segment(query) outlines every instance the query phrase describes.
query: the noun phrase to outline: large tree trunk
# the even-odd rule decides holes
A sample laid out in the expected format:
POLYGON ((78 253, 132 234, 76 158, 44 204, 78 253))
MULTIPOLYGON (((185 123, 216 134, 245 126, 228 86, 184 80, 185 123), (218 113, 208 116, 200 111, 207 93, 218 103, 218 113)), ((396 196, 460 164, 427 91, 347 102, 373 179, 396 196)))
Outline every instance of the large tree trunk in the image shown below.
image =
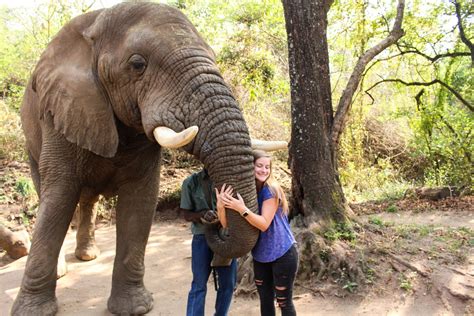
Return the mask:
POLYGON ((293 215, 303 214, 304 220, 304 225, 309 226, 316 223, 323 225, 331 220, 342 221, 346 218, 346 204, 345 200, 334 163, 331 133, 333 121, 329 69, 329 61, 326 35, 327 21, 327 13, 332 1, 298 0, 283 0, 288 38, 289 56, 289 68, 291 87, 292 109, 292 130, 289 162, 293 177, 291 202, 293 215))

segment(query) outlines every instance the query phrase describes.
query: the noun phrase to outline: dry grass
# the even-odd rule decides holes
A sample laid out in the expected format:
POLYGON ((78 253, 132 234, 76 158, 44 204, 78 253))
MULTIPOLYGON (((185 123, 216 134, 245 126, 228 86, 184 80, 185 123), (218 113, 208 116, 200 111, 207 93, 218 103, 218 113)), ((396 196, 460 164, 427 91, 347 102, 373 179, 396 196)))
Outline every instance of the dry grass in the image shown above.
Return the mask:
POLYGON ((8 161, 26 161, 26 156, 24 150, 24 142, 25 142, 19 115, 16 111, 9 108, 4 102, 0 100, 0 148, 0 159, 8 161))

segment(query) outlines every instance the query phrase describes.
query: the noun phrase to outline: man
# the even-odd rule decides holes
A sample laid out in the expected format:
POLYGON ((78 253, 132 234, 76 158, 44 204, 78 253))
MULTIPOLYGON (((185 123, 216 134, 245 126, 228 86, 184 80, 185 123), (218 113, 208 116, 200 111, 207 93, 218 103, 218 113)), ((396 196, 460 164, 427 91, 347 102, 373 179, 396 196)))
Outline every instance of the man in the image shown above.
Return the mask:
MULTIPOLYGON (((192 245, 192 268, 193 278, 187 302, 187 316, 204 316, 205 306, 205 301, 207 290, 207 283, 212 269, 211 264, 213 257, 213 253, 207 244, 204 233, 204 225, 209 224, 214 224, 218 222, 217 213, 215 212, 216 200, 213 184, 206 170, 204 169, 199 172, 193 174, 183 181, 181 192, 181 200, 180 207, 185 219, 192 222, 191 229, 193 234, 192 245)), ((227 315, 232 299, 233 292, 236 284, 237 262, 234 258, 228 266, 213 267, 217 273, 218 287, 215 305, 215 316, 223 316, 227 315)))

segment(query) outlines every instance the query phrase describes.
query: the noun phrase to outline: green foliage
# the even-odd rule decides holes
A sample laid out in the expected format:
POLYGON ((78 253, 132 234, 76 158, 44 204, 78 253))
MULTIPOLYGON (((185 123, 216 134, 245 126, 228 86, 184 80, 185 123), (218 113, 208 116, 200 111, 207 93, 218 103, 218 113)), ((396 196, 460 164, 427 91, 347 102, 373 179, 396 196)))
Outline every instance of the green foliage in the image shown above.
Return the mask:
POLYGON ((347 281, 343 286, 342 288, 349 291, 350 293, 354 293, 356 290, 358 286, 359 285, 355 282, 349 281, 347 281))
MULTIPOLYGON (((423 182, 428 185, 471 185, 473 169, 471 154, 474 150, 473 135, 474 122, 473 115, 464 104, 442 85, 433 85, 425 87, 415 87, 408 89, 403 86, 399 88, 418 96, 418 100, 413 99, 406 107, 399 107, 400 113, 408 118, 409 124, 413 132, 413 136, 410 140, 410 146, 414 149, 411 153, 411 158, 416 161, 425 161, 424 167, 423 182)), ((428 56, 455 51, 466 51, 466 47, 461 41, 457 31, 453 4, 449 2, 443 2, 434 3, 430 2, 422 5, 416 4, 425 10, 416 11, 417 15, 407 18, 406 23, 413 26, 416 31, 410 32, 402 39, 402 45, 413 50, 418 50, 428 56), (434 26, 440 32, 429 32, 434 26)), ((401 63, 409 63, 413 70, 411 81, 429 81, 435 78, 440 80, 451 87, 472 105, 474 100, 472 90, 474 83, 474 77, 470 67, 470 57, 450 58, 442 58, 433 64, 419 54, 408 54, 401 59, 401 63)), ((466 29, 472 29, 472 20, 464 18, 463 23, 466 29)), ((468 10, 469 5, 468 1, 460 1, 464 9, 468 10)))
POLYGON ((400 284, 400 288, 408 292, 411 292, 413 288, 412 279, 413 281, 414 277, 413 275, 406 275, 402 273, 401 272, 399 279, 400 284))
MULTIPOLYGON (((422 87, 397 84, 383 84, 370 91, 370 98, 363 91, 382 79, 397 78, 410 82, 428 82, 436 78, 442 80, 466 99, 472 105, 474 101, 472 91, 474 80, 469 57, 441 58, 433 62, 424 57, 456 51, 469 51, 461 41, 457 30, 453 4, 449 2, 425 1, 414 3, 406 7, 403 28, 406 32, 398 47, 392 46, 380 55, 384 62, 375 62, 365 74, 358 93, 353 100, 353 108, 340 144, 339 163, 342 183, 350 200, 398 198, 410 185, 472 185, 473 166, 472 162, 473 142, 473 114, 454 95, 440 84, 422 87), (399 54, 399 50, 412 50, 411 54, 399 54), (376 120, 382 123, 378 127, 370 124, 376 120), (415 97, 422 91, 420 103, 415 97), (391 124, 398 129, 387 130, 391 124), (390 55, 399 57, 386 58, 390 55)), ((332 71, 336 74, 332 79, 334 87, 333 100, 337 100, 347 79, 347 75, 359 54, 385 36, 394 15, 393 1, 356 1, 352 3, 341 0, 336 2, 330 10, 329 39, 332 71), (343 49, 352 45, 352 51, 343 49), (354 56, 348 55, 351 51, 356 52, 354 56)), ((460 1, 465 16, 472 8, 472 2, 460 1)), ((472 34, 472 19, 465 18, 463 22, 468 34, 472 34)))
POLYGON ((370 223, 380 227, 384 227, 385 225, 385 224, 382 219, 376 216, 370 216, 368 222, 370 223))
POLYGON ((28 197, 32 194, 35 194, 33 186, 31 180, 23 177, 21 177, 17 179, 15 187, 16 192, 24 199, 28 197))
POLYGON ((324 237, 329 240, 334 241, 338 240, 355 241, 355 240, 357 236, 352 225, 350 223, 344 222, 340 222, 335 224, 334 224, 324 233, 324 237))
POLYGON ((428 162, 425 171, 425 183, 435 186, 444 185, 472 185, 472 174, 474 171, 472 163, 472 152, 474 152, 474 138, 473 134, 474 126, 474 115, 453 102, 448 102, 448 106, 443 106, 440 104, 429 104, 417 110, 412 118, 411 123, 415 136, 413 143, 416 150, 412 153, 414 157, 421 157, 428 162))
POLYGON ((375 270, 371 268, 367 268, 365 271, 365 277, 366 275, 365 282, 366 284, 370 284, 374 283, 376 276, 375 270))
POLYGON ((406 191, 411 185, 407 180, 403 179, 399 173, 392 165, 389 160, 380 159, 375 165, 371 165, 369 161, 362 156, 356 156, 355 152, 358 148, 354 148, 352 152, 349 150, 343 153, 344 157, 339 161, 344 164, 340 166, 339 174, 344 187, 344 192, 348 201, 357 202, 367 200, 396 200, 402 198, 406 191))
POLYGON ((387 207, 386 212, 392 213, 396 213, 398 210, 397 206, 395 204, 391 204, 387 207))

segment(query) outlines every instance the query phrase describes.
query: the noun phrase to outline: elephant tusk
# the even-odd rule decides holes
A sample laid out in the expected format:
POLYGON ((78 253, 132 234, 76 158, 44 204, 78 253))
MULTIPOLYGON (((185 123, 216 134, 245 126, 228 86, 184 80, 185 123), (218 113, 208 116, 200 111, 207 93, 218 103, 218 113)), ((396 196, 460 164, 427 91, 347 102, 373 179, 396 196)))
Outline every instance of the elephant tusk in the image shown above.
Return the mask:
POLYGON ((157 142, 163 147, 175 149, 186 145, 192 141, 198 132, 199 128, 196 126, 192 126, 178 133, 171 129, 167 127, 160 126, 154 129, 153 134, 157 142))
POLYGON ((267 151, 273 151, 283 149, 287 149, 289 144, 285 141, 267 141, 255 139, 251 139, 251 145, 252 149, 255 149, 267 151))

